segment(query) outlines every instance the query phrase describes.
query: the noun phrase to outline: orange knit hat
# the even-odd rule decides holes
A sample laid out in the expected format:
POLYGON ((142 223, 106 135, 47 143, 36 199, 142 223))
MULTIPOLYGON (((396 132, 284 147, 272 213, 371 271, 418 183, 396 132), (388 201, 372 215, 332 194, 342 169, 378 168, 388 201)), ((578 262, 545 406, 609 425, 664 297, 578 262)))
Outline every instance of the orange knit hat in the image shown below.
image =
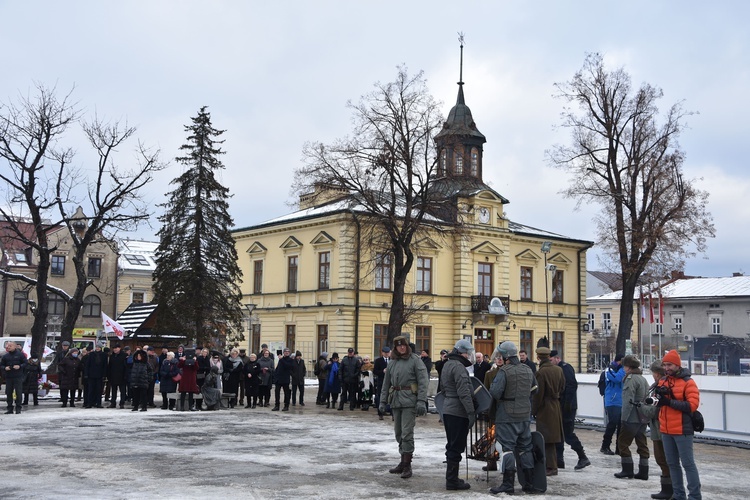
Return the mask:
POLYGON ((670 350, 662 359, 662 361, 666 363, 667 362, 671 363, 679 367, 681 366, 681 359, 679 353, 675 350, 670 350))

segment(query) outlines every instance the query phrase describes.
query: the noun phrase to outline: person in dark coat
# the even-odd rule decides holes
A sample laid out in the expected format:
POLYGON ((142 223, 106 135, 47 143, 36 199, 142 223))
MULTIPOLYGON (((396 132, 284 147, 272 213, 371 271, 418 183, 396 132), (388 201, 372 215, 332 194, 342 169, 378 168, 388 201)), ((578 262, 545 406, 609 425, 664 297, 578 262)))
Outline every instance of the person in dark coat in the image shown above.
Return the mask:
POLYGON ((162 362, 159 375, 160 381, 160 390, 162 397, 162 404, 161 409, 165 409, 173 410, 176 402, 176 400, 168 400, 168 394, 177 392, 177 382, 172 379, 180 372, 177 365, 178 363, 173 352, 168 352, 165 359, 162 362))
MULTIPOLYGON (((551 362, 562 369, 565 379, 565 388, 560 398, 560 403, 562 411, 562 416, 564 440, 578 455, 578 462, 573 469, 579 470, 591 464, 585 453, 582 443, 575 433, 575 420, 577 409, 577 391, 578 385, 575 374, 574 368, 569 364, 563 361, 557 350, 552 350, 550 356, 551 362)), ((558 468, 564 468, 564 444, 561 442, 556 444, 558 468)))
POLYGON ((291 395, 292 406, 296 406, 297 397, 297 393, 299 390, 299 400, 300 406, 305 406, 304 401, 305 380, 306 370, 305 362, 300 351, 296 351, 294 361, 294 368, 292 372, 292 397, 291 395))
POLYGON ((210 371, 211 367, 211 358, 209 349, 203 348, 200 353, 196 358, 197 364, 198 364, 197 379, 198 386, 201 387, 206 377, 210 371))
POLYGON ((447 360, 448 351, 444 349, 440 351, 440 359, 434 363, 434 365, 438 375, 438 383, 437 392, 442 392, 442 385, 440 379, 442 373, 442 369, 444 365, 447 360))
POLYGON ((526 351, 524 350, 520 350, 519 353, 519 360, 530 368, 535 375, 537 368, 537 367, 535 363, 529 358, 526 351))
POLYGON ((107 356, 103 351, 104 342, 99 341, 96 345, 95 350, 87 354, 83 361, 84 365, 83 367, 86 377, 87 388, 85 393, 84 408, 90 408, 94 407, 103 408, 101 401, 102 395, 103 381, 107 373, 107 356))
POLYGON ((243 366, 246 401, 246 408, 256 408, 258 400, 259 392, 261 368, 255 353, 251 353, 246 364, 243 366))
POLYGON ((316 405, 322 405, 326 404, 325 397, 324 398, 325 390, 326 376, 325 369, 328 359, 328 352, 323 351, 316 362, 314 369, 314 373, 318 380, 318 390, 316 398, 316 405))
POLYGON ((284 349, 282 357, 278 361, 274 374, 275 392, 275 405, 272 411, 279 411, 280 401, 280 393, 283 388, 284 394, 284 406, 282 411, 289 411, 291 395, 290 387, 292 374, 294 370, 294 360, 290 357, 291 351, 288 347, 284 349))
POLYGON ((347 399, 349 400, 350 410, 354 411, 357 399, 356 395, 359 383, 359 376, 361 368, 361 360, 356 356, 353 348, 349 348, 347 352, 347 356, 341 360, 339 374, 341 381, 342 394, 338 410, 342 410, 347 399))
POLYGON ((375 407, 378 408, 378 416, 379 420, 383 420, 383 414, 381 413, 379 408, 380 404, 380 393, 382 388, 382 384, 385 376, 385 371, 389 361, 391 349, 387 346, 384 346, 381 351, 381 356, 377 358, 374 362, 373 374, 375 379, 375 407))
POLYGON ((223 370, 225 382, 223 391, 227 393, 234 394, 234 397, 229 400, 229 404, 230 408, 234 408, 237 403, 238 399, 240 382, 242 381, 243 369, 243 364, 241 359, 239 356, 239 350, 235 348, 231 350, 231 351, 229 356, 223 361, 223 370))
POLYGON ((34 358, 29 359, 23 369, 24 376, 23 389, 23 406, 28 405, 29 395, 31 394, 33 398, 33 405, 38 406, 38 399, 39 379, 43 373, 38 358, 32 357, 34 358))
POLYGON ((78 380, 82 371, 81 364, 79 357, 79 350, 76 348, 70 348, 68 354, 58 363, 58 380, 62 403, 62 407, 68 406, 68 400, 70 396, 70 407, 75 407, 74 401, 75 393, 78 387, 78 380))
POLYGON ((118 389, 120 392, 120 409, 124 408, 124 404, 126 399, 126 390, 127 374, 126 365, 127 355, 122 349, 120 344, 115 344, 110 355, 107 371, 107 377, 109 381, 111 389, 110 403, 109 408, 115 408, 117 405, 117 399, 118 389))
POLYGON ((274 377, 274 361, 270 353, 267 349, 262 352, 262 356, 257 361, 260 368, 260 373, 259 394, 261 406, 268 407, 270 403, 271 389, 274 377))
POLYGON ((132 392, 133 404, 132 411, 138 411, 139 407, 142 412, 147 411, 148 399, 148 390, 152 376, 151 366, 148 362, 148 356, 145 350, 137 350, 133 357, 133 365, 130 380, 130 388, 132 392))
POLYGON ((544 438, 545 446, 546 470, 548 476, 557 475, 558 471, 557 463, 556 444, 563 441, 563 432, 562 415, 560 407, 560 398, 565 388, 565 378, 561 368, 552 364, 549 357, 551 350, 547 347, 537 347, 536 352, 539 362, 539 367, 536 374, 538 389, 533 396, 532 407, 532 413, 535 417, 537 431, 541 433, 544 438))
POLYGON ((189 411, 197 411, 194 401, 194 394, 200 393, 200 389, 197 383, 197 373, 198 367, 194 353, 187 352, 186 355, 179 359, 178 366, 181 369, 182 377, 179 383, 180 401, 180 406, 183 412, 186 410, 185 402, 186 396, 188 397, 189 411))
POLYGON ((484 377, 486 373, 492 366, 485 358, 483 353, 479 352, 475 353, 476 361, 473 369, 474 377, 480 381, 484 381, 484 377))
POLYGON ((326 383, 324 391, 326 402, 326 408, 336 408, 336 404, 341 390, 341 383, 339 375, 340 366, 338 353, 334 352, 327 364, 324 371, 326 375, 326 383))

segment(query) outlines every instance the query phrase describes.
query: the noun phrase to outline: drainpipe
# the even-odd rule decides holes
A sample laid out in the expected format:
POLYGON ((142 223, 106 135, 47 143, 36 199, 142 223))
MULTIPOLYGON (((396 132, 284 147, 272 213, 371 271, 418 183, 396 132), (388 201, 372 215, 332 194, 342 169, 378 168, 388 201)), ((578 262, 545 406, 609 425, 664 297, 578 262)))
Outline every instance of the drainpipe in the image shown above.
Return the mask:
POLYGON ((357 229, 356 255, 355 264, 355 297, 354 320, 354 348, 357 353, 358 351, 358 334, 360 305, 360 278, 361 256, 361 225, 355 212, 351 209, 348 209, 349 213, 351 214, 357 229))
POLYGON ((581 288, 582 282, 581 269, 582 267, 581 262, 581 258, 584 253, 594 245, 592 244, 584 247, 578 250, 577 266, 578 282, 578 319, 577 323, 578 337, 578 361, 579 373, 583 373, 582 366, 582 348, 581 348, 583 339, 582 336, 582 325, 583 325, 581 317, 582 313, 582 301, 586 297, 582 297, 581 288))

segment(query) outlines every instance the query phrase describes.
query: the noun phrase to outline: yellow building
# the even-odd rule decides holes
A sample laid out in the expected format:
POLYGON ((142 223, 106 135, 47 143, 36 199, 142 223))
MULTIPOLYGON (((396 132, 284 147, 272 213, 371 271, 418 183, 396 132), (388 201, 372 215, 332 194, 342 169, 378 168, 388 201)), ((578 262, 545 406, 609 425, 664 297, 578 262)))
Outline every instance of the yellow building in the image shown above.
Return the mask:
MULTIPOLYGON (((561 351, 565 359, 578 369, 586 364, 586 342, 582 335, 585 313, 586 251, 592 243, 522 225, 509 220, 503 207, 509 201, 482 182, 484 137, 476 128, 459 83, 458 99, 435 141, 440 160, 437 182, 465 218, 465 232, 450 239, 424 237, 415 244, 415 261, 407 284, 405 301, 417 310, 403 329, 420 351, 425 348, 434 360, 441 349, 450 349, 459 338, 470 336, 478 352, 491 353, 500 341, 512 340, 532 356, 537 340, 549 334, 552 348, 561 351), (496 296, 506 308, 498 314, 490 301, 496 296), (552 244, 542 252, 544 242, 552 244)), ((345 199, 347 193, 331 192, 326 203, 309 207, 310 200, 321 200, 320 196, 301 197, 298 211, 233 232, 244 278, 242 287, 248 309, 249 349, 255 353, 264 342, 274 351, 285 346, 301 351, 306 360, 317 358, 322 351, 344 353, 351 346, 361 354, 377 356, 385 342, 391 298, 392 270, 389 260, 376 258, 370 248, 358 248, 357 212, 345 199)))

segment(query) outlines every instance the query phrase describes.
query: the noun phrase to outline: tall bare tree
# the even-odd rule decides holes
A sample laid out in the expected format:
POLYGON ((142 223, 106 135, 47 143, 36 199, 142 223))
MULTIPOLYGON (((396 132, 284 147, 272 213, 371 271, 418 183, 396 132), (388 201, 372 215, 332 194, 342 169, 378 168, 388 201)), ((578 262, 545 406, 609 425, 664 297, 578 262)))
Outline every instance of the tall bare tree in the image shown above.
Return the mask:
POLYGON ((294 190, 299 193, 326 193, 326 188, 347 194, 354 224, 359 227, 362 248, 369 249, 362 259, 369 260, 371 270, 391 259, 393 272, 392 295, 388 328, 388 342, 401 333, 402 327, 420 306, 405 302, 405 285, 414 260, 413 246, 420 234, 440 235, 450 230, 452 213, 446 213, 445 196, 433 188, 438 164, 433 138, 440 130, 443 122, 438 103, 429 92, 422 72, 410 77, 405 67, 399 67, 396 80, 389 83, 376 83, 374 91, 362 97, 358 103, 347 102, 353 114, 353 127, 351 135, 329 144, 307 143, 303 149, 304 165, 296 171, 294 190))
POLYGON ((708 193, 697 188, 695 180, 685 178, 683 170, 685 155, 677 141, 689 112, 684 110, 681 103, 673 104, 662 117, 656 104, 664 96, 661 90, 646 83, 637 89, 632 89, 630 75, 622 69, 606 71, 601 54, 590 54, 571 81, 556 84, 560 97, 571 105, 562 111, 562 127, 571 130, 571 145, 556 145, 549 153, 550 163, 571 173, 571 182, 564 194, 581 202, 600 204, 602 211, 595 217, 598 244, 602 246, 607 260, 621 273, 623 287, 616 347, 622 353, 631 334, 635 292, 640 276, 646 272, 653 276, 664 275, 667 270, 684 269, 684 258, 705 251, 707 238, 715 236, 712 218, 707 209, 708 193))
POLYGON ((32 354, 41 355, 45 344, 49 292, 64 298, 67 307, 61 328, 61 340, 70 340, 87 290, 95 284, 86 276, 85 255, 90 245, 103 242, 112 243, 114 232, 131 230, 149 218, 148 205, 142 201, 140 191, 163 166, 158 159, 158 152, 150 151, 141 144, 137 145, 132 167, 118 167, 114 160, 115 152, 136 133, 133 127, 102 123, 98 119, 82 124, 84 133, 99 158, 96 168, 79 169, 72 166, 74 154, 72 149, 61 146, 68 128, 80 122, 80 114, 70 99, 71 93, 59 99, 55 90, 37 84, 36 97, 21 97, 17 103, 4 104, 0 108, 0 188, 5 202, 0 208, 0 213, 11 235, 17 242, 33 249, 36 259, 36 275, 31 276, 0 269, 0 274, 7 279, 25 282, 36 291, 36 306, 32 331, 32 354), (77 278, 76 289, 71 292, 49 285, 50 256, 56 249, 48 231, 55 226, 64 226, 74 244, 73 262, 77 278), (83 206, 87 216, 84 222, 73 217, 77 206, 83 206), (78 230, 73 226, 83 222, 85 230, 78 230), (28 222, 33 229, 28 231, 28 222))

